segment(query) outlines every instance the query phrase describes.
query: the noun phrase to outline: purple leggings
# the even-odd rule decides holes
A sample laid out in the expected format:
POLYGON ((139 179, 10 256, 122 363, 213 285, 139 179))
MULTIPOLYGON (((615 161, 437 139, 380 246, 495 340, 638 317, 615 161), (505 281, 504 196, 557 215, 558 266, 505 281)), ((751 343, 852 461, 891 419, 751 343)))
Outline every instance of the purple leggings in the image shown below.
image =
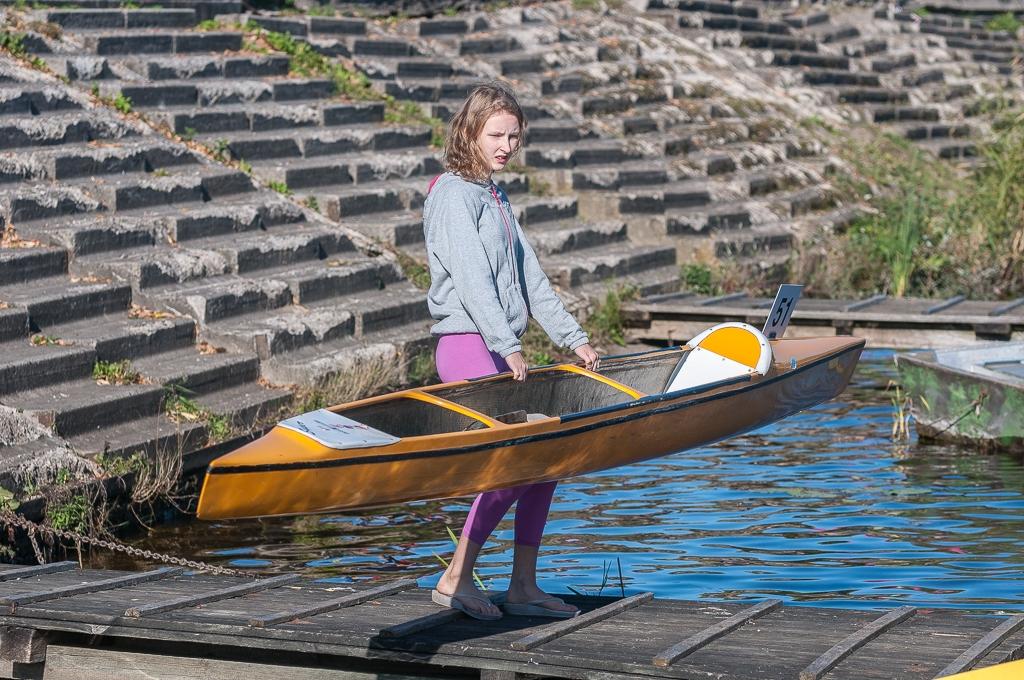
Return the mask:
MULTIPOLYGON (((556 482, 555 481, 525 485, 485 492, 475 497, 462 534, 478 544, 483 545, 488 537, 511 506, 518 501, 515 518, 515 543, 539 548, 556 482)), ((480 335, 475 333, 442 335, 438 342, 435 358, 439 378, 445 382, 481 377, 509 370, 507 364, 499 355, 489 351, 480 335)))

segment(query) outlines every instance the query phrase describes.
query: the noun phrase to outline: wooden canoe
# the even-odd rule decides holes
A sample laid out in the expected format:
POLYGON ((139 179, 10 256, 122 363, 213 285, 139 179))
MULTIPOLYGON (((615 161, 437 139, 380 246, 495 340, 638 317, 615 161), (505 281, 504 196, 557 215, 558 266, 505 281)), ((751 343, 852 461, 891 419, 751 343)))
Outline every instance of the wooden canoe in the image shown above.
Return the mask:
POLYGON ((1024 451, 1024 343, 1004 343, 986 344, 954 349, 917 352, 897 355, 896 360, 901 382, 911 400, 915 427, 920 438, 927 440, 946 440, 978 446, 982 449, 1024 451))
POLYGON ((604 359, 598 374, 566 363, 532 370, 526 382, 515 382, 508 374, 401 391, 328 409, 394 440, 345 450, 328 447, 293 429, 279 425, 264 436, 210 463, 196 512, 201 520, 324 512, 465 495, 527 483, 562 479, 690 449, 745 433, 837 396, 846 387, 865 343, 861 338, 835 337, 771 340, 772 361, 766 373, 720 380, 701 386, 664 392, 676 368, 692 352, 687 346, 604 359), (500 422, 501 414, 531 413, 528 422, 500 422))

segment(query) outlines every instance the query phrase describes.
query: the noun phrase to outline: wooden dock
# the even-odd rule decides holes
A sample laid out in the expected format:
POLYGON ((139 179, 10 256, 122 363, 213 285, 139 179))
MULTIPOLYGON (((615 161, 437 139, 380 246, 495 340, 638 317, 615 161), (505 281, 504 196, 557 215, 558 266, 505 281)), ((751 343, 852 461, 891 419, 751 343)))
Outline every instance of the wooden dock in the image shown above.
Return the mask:
POLYGON ((579 618, 561 621, 508 616, 497 622, 479 622, 432 604, 428 593, 410 580, 350 587, 288 574, 258 580, 188 573, 173 567, 134 573, 84 569, 67 562, 35 567, 0 565, 0 678, 93 679, 173 678, 271 680, 468 677, 498 680, 533 677, 596 678, 706 678, 755 680, 924 679, 1019 658, 1024 652, 1024 616, 972 616, 954 611, 891 607, 871 612, 783 605, 777 599, 753 603, 712 603, 657 599, 647 592, 622 598, 568 597, 585 611, 579 618))
MULTIPOLYGON (((1024 298, 1008 301, 972 301, 960 295, 944 300, 913 298, 894 298, 879 295, 859 300, 833 300, 801 298, 792 316, 787 337, 800 337, 830 335, 850 335, 866 338, 868 346, 902 348, 936 348, 962 346, 982 341, 1024 340, 1024 298)), ((630 341, 682 344, 711 325, 725 321, 745 321, 759 328, 763 325, 773 300, 741 293, 713 296, 681 292, 652 296, 623 305, 623 315, 630 341)))

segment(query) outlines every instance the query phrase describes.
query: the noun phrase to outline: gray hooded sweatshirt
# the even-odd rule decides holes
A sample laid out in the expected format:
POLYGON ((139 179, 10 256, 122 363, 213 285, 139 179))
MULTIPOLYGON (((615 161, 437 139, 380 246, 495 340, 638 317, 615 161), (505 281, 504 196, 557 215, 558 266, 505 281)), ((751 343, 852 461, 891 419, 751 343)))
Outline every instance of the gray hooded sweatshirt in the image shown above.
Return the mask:
POLYGON ((424 205, 424 230, 431 282, 428 294, 428 309, 437 322, 431 329, 432 334, 479 333, 489 349, 503 357, 522 350, 519 338, 526 332, 529 315, 533 316, 557 345, 574 349, 588 342, 588 337, 553 290, 512 210, 506 194, 495 185, 477 184, 449 172, 440 176, 431 188, 424 205))

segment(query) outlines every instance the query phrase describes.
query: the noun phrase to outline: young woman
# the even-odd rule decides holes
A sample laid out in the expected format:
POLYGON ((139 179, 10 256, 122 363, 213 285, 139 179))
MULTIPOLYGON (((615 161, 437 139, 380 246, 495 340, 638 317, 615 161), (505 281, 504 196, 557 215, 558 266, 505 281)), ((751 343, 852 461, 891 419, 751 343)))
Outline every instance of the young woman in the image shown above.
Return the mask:
MULTIPOLYGON (((552 289, 512 210, 505 192, 492 181, 492 174, 503 169, 521 148, 527 122, 513 91, 497 82, 476 87, 452 118, 444 152, 446 171, 432 182, 424 206, 424 228, 431 280, 427 306, 436 322, 431 332, 439 337, 436 350, 436 366, 442 381, 454 381, 511 371, 515 380, 526 380, 528 369, 520 341, 531 314, 557 344, 575 351, 589 369, 597 369, 600 360, 584 332, 552 289)), ((472 571, 483 544, 512 504, 516 502, 514 558, 510 586, 502 605, 505 613, 566 618, 577 615, 578 609, 541 591, 536 582, 536 566, 540 542, 556 482, 546 482, 487 492, 476 496, 452 560, 433 592, 434 601, 481 619, 498 619, 502 615, 498 607, 473 585, 472 571)))

